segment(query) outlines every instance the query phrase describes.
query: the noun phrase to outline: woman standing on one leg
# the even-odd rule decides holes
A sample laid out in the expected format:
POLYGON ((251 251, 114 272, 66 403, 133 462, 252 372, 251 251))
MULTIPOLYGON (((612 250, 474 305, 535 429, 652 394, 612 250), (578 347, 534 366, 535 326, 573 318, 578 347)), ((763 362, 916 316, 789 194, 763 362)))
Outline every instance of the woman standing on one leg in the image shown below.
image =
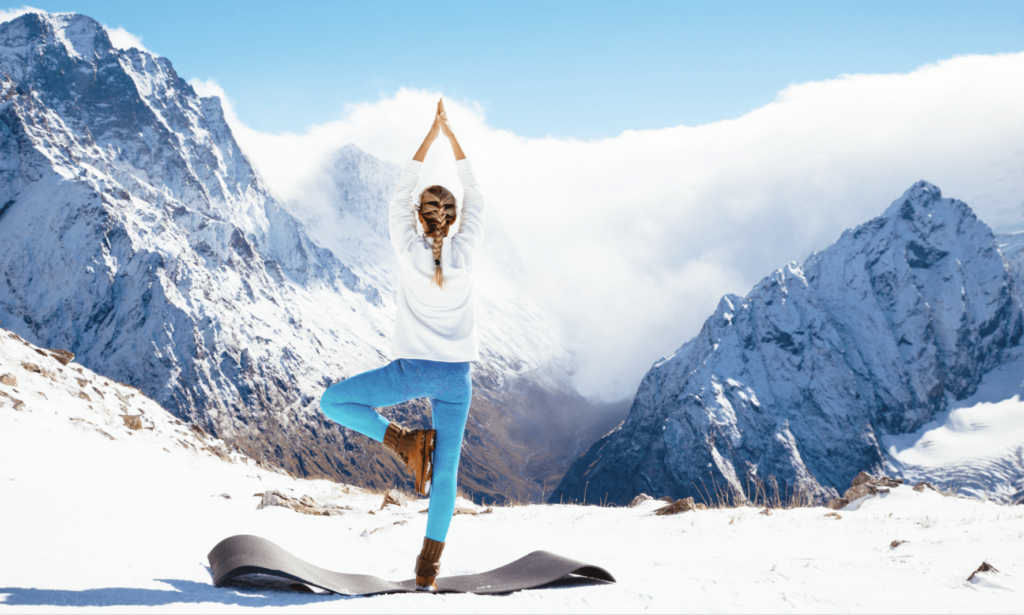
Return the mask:
POLYGON ((417 589, 436 590, 435 579, 455 505, 458 465, 472 391, 469 362, 478 359, 472 276, 475 252, 484 228, 484 203, 471 168, 447 121, 443 103, 439 101, 433 125, 413 158, 405 165, 389 207, 390 236, 400 264, 399 289, 393 352, 399 358, 384 367, 360 374, 330 387, 322 396, 321 409, 332 420, 378 441, 398 456, 413 474, 417 493, 431 495, 426 534, 416 565, 417 589), (459 229, 445 242, 457 217, 456 200, 450 191, 438 185, 427 187, 415 200, 413 194, 426 153, 441 132, 448 138, 454 153, 459 178, 465 190, 459 229), (410 430, 388 421, 373 409, 424 397, 431 399, 433 430, 410 430), (423 236, 416 231, 417 218, 423 227, 423 236))

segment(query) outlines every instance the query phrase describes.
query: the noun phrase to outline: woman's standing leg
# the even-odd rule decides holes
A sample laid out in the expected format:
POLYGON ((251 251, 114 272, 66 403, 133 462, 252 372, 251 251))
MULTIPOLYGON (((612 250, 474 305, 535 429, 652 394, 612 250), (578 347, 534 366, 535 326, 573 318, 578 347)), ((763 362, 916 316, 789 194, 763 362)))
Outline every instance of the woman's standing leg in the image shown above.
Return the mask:
POLYGON ((470 405, 469 399, 455 403, 432 399, 432 412, 433 426, 437 433, 434 454, 434 473, 430 496, 430 502, 426 533, 426 537, 435 541, 444 542, 453 516, 456 500, 458 469, 464 432, 470 405))

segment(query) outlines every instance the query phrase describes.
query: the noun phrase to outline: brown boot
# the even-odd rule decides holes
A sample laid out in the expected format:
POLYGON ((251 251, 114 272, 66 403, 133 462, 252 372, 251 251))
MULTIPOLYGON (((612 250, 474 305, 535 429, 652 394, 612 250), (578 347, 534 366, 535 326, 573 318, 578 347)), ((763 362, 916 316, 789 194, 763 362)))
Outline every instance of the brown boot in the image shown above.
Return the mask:
POLYGON ((420 555, 417 558, 415 571, 416 575, 416 589, 423 591, 437 591, 437 586, 435 582, 435 577, 439 574, 440 566, 439 562, 445 543, 432 540, 425 537, 420 555))
POLYGON ((410 430, 391 422, 386 430, 383 442, 386 448, 391 451, 403 462, 414 477, 416 493, 428 496, 432 480, 433 468, 432 458, 435 446, 436 436, 436 431, 432 429, 424 430, 410 430))

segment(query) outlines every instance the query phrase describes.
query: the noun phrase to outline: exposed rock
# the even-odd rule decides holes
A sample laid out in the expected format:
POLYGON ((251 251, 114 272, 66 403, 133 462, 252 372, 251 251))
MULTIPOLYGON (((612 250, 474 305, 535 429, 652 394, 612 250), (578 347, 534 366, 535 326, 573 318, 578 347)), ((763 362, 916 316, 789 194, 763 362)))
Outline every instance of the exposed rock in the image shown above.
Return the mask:
POLYGON ((285 507, 303 514, 325 516, 339 516, 346 510, 353 510, 348 506, 339 506, 328 503, 318 503, 309 496, 305 495, 297 499, 274 490, 255 495, 263 497, 256 509, 261 509, 271 506, 285 507))
MULTIPOLYGON (((453 516, 460 515, 472 515, 489 514, 493 513, 493 507, 488 507, 482 511, 460 506, 456 506, 453 513, 453 516)), ((420 511, 421 514, 429 513, 429 508, 420 511)))
POLYGON ((908 541, 894 539, 890 544, 890 549, 894 549, 908 541))
POLYGON ((838 513, 833 511, 833 512, 826 513, 824 516, 829 518, 833 518, 837 520, 842 519, 841 515, 838 513))
POLYGON ((983 561, 979 568, 972 573, 966 580, 970 582, 973 581, 978 574, 983 573, 998 573, 999 571, 993 566, 988 563, 983 561))
POLYGON ((634 498, 627 506, 629 508, 633 508, 637 506, 646 501, 649 501, 655 499, 645 493, 641 493, 634 498))
POLYGON ((9 386, 14 387, 18 385, 17 380, 15 377, 9 374, 2 374, 0 377, 0 383, 9 386))
POLYGON ((663 501, 668 503, 671 504, 676 500, 670 496, 664 496, 656 499, 660 500, 658 501, 663 501))
POLYGON ((655 511, 655 514, 661 516, 678 514, 678 513, 696 510, 696 506, 693 497, 687 497, 663 507, 655 511))
POLYGON ((765 508, 759 512, 760 515, 771 516, 772 514, 771 510, 767 507, 765 508))
POLYGON ((22 366, 25 370, 33 373, 37 373, 42 374, 43 372, 42 368, 35 364, 27 362, 22 362, 22 366))
POLYGON ((141 415, 120 415, 124 422, 127 427, 132 430, 140 430, 143 426, 141 418, 141 415))
POLYGON ((401 492, 395 489, 390 489, 385 494, 380 509, 384 509, 388 504, 403 507, 407 505, 408 501, 407 497, 401 492))
POLYGON ((48 349, 47 351, 52 357, 65 366, 69 364, 74 359, 75 355, 67 350, 55 349, 48 349))
POLYGON ((889 489, 903 484, 903 479, 894 479, 883 476, 876 478, 866 472, 862 472, 854 478, 851 486, 842 497, 834 499, 828 502, 827 507, 836 510, 841 509, 858 499, 867 496, 873 496, 882 493, 888 493, 889 489))
POLYGON ((226 462, 232 462, 230 455, 225 446, 222 442, 217 442, 215 446, 207 446, 202 449, 208 452, 226 462))
POLYGON ((0 396, 4 397, 11 400, 13 404, 14 410, 21 411, 22 407, 24 406, 24 402, 0 390, 0 396))

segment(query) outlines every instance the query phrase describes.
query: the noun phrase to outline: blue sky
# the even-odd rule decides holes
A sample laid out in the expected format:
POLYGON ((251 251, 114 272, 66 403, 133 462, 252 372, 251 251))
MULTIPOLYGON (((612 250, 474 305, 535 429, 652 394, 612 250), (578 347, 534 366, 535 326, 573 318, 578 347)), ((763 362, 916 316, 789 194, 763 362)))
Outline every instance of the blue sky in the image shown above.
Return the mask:
POLYGON ((48 11, 76 11, 139 36, 148 49, 170 58, 183 78, 215 79, 232 99, 241 121, 264 132, 296 131, 343 116, 346 104, 376 101, 404 87, 438 90, 456 99, 481 103, 490 125, 530 137, 552 136, 588 139, 617 135, 624 130, 700 124, 736 117, 770 102, 789 84, 837 77, 842 74, 906 72, 925 64, 963 54, 1024 51, 1024 2, 862 1, 770 2, 341 2, 177 1, 173 3, 41 0, 29 4, 48 11))

